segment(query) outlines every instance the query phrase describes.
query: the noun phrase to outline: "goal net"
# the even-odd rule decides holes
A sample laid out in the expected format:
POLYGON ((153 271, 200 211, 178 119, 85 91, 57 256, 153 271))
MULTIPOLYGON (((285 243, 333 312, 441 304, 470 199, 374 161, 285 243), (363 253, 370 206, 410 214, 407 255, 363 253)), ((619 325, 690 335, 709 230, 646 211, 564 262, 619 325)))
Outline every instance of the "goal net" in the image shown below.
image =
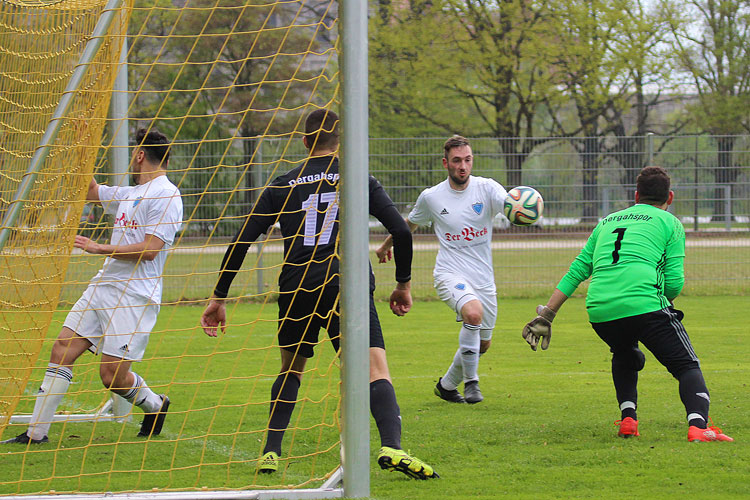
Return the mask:
POLYGON ((0 288, 0 430, 5 440, 25 431, 32 410, 50 358, 51 349, 66 316, 104 262, 104 257, 72 249, 76 233, 108 244, 114 217, 84 201, 92 174, 101 185, 135 185, 126 175, 136 129, 159 130, 170 139, 169 179, 181 190, 184 220, 165 261, 160 311, 142 362, 132 365, 155 393, 167 395, 172 402, 160 436, 137 438, 142 410, 134 406, 112 419, 110 396, 100 379, 100 357, 85 352, 73 366, 73 379, 58 408, 46 444, 4 445, 0 459, 0 497, 58 495, 183 493, 185 498, 283 498, 290 490, 307 499, 342 495, 330 488, 340 476, 340 362, 324 332, 306 367, 275 475, 257 473, 269 426, 271 387, 279 371, 277 279, 284 256, 282 236, 274 229, 254 244, 233 284, 227 306, 227 333, 211 339, 199 326, 200 316, 215 285, 224 252, 263 189, 275 178, 307 158, 301 139, 306 115, 316 109, 338 109, 337 3, 327 0, 109 0, 6 0, 0 3, 0 288), (128 151, 124 164, 111 153, 128 151), (112 112, 124 102, 123 117, 112 112), (121 79, 126 60, 126 85, 121 79))

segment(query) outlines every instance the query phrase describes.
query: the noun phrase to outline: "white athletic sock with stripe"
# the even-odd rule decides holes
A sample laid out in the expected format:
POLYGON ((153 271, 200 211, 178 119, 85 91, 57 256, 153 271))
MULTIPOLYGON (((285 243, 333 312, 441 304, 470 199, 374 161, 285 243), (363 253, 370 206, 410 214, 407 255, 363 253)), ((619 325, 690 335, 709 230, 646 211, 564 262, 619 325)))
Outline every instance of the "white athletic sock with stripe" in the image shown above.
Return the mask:
POLYGON ((162 403, 162 398, 151 390, 141 376, 134 372, 130 372, 134 375, 134 382, 132 387, 122 397, 140 408, 147 413, 153 413, 161 409, 162 403))
POLYGON ((463 372, 461 352, 460 346, 456 352, 452 363, 443 377, 440 382, 442 387, 447 390, 456 390, 458 386, 463 380, 463 372))
POLYGON ((68 389, 72 379, 72 372, 70 368, 53 363, 49 363, 39 391, 37 394, 30 424, 26 434, 31 438, 37 440, 41 439, 47 435, 58 406, 62 400, 68 389))
POLYGON ((471 381, 478 381, 478 370, 480 343, 480 325, 471 325, 463 323, 459 336, 459 347, 463 371, 463 379, 464 383, 471 381))

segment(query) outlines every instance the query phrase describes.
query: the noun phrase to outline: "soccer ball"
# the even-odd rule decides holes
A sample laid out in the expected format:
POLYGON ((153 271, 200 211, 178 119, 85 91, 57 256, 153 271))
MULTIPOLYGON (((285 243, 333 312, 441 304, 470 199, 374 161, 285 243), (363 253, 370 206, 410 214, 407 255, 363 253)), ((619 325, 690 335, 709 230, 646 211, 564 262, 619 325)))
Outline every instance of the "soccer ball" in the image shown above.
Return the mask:
POLYGON ((519 186, 509 190, 504 205, 504 214, 513 225, 524 226, 530 225, 537 221, 542 215, 544 203, 541 195, 536 189, 526 186, 519 186))

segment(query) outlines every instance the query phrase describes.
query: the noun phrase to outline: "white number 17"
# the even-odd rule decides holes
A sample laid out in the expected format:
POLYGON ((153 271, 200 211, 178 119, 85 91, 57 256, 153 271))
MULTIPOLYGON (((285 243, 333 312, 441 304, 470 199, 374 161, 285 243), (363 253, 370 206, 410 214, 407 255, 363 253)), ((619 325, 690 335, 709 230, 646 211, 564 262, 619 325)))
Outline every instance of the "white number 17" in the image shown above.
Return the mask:
POLYGON ((304 242, 304 246, 316 246, 316 240, 318 209, 319 203, 328 205, 323 212, 325 214, 320 235, 318 238, 317 244, 322 245, 329 243, 338 211, 337 192, 327 192, 320 194, 311 194, 302 204, 302 209, 306 211, 305 219, 304 242))

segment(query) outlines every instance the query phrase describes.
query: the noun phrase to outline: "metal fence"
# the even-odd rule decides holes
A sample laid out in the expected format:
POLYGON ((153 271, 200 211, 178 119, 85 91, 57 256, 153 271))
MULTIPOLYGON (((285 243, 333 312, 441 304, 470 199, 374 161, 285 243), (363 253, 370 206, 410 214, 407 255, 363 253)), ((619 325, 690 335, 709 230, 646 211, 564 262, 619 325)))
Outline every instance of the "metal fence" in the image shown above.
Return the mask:
MULTIPOLYGON (((686 294, 744 294, 750 292, 750 136, 713 137, 707 136, 651 136, 615 139, 543 138, 534 140, 535 147, 516 158, 508 151, 522 150, 516 139, 471 138, 474 155, 474 175, 491 177, 510 189, 512 178, 539 190, 545 199, 545 213, 540 223, 527 228, 511 227, 501 215, 496 219, 494 240, 496 277, 500 296, 540 296, 550 292, 579 250, 596 221, 608 213, 629 206, 633 201, 636 174, 645 165, 661 165, 670 172, 676 196, 670 211, 682 220, 688 235, 687 279, 686 294), (597 153, 591 153, 593 140, 597 153)), ((186 224, 183 229, 182 244, 210 239, 213 244, 230 239, 264 185, 305 158, 305 151, 299 138, 258 138, 175 145, 172 153, 170 177, 180 186, 184 199, 186 224)), ((370 170, 390 194, 402 214, 407 215, 421 190, 446 179, 441 160, 444 138, 374 138, 370 140, 370 170)), ((414 295, 419 298, 433 298, 431 274, 437 243, 429 229, 419 230, 415 236, 414 295)), ((393 266, 373 264, 382 297, 386 296, 393 281, 393 266)), ((168 286, 175 286, 172 299, 202 297, 211 288, 190 291, 176 281, 168 286)), ((269 271, 255 280, 258 291, 275 289, 275 271, 269 271)), ((373 248, 383 237, 383 230, 376 221, 371 221, 371 239, 373 248)))
MULTIPOLYGON (((578 145, 587 139, 535 139, 540 143, 522 162, 521 183, 536 187, 545 198, 545 226, 561 226, 559 230, 590 217, 594 219, 626 206, 632 202, 636 172, 648 164, 664 166, 672 176, 676 197, 672 212, 683 220, 688 230, 747 230, 750 217, 750 136, 736 136, 726 164, 720 164, 722 154, 717 148, 718 138, 705 136, 643 137, 644 151, 624 151, 605 146, 592 160, 589 153, 580 153, 578 145)), ((222 217, 246 214, 257 191, 272 177, 282 174, 306 156, 300 140, 265 138, 177 145, 170 161, 176 167, 187 213, 191 215, 187 235, 201 237, 222 217), (225 209, 230 196, 233 201, 230 210, 225 209)), ((402 212, 406 214, 422 189, 440 182, 446 175, 441 163, 443 138, 372 138, 370 144, 370 171, 383 184, 402 212)), ((480 138, 471 140, 475 157, 474 174, 491 177, 510 188, 507 170, 508 154, 500 139, 480 138)), ((234 233, 233 224, 216 227, 214 234, 228 236, 234 233)))

